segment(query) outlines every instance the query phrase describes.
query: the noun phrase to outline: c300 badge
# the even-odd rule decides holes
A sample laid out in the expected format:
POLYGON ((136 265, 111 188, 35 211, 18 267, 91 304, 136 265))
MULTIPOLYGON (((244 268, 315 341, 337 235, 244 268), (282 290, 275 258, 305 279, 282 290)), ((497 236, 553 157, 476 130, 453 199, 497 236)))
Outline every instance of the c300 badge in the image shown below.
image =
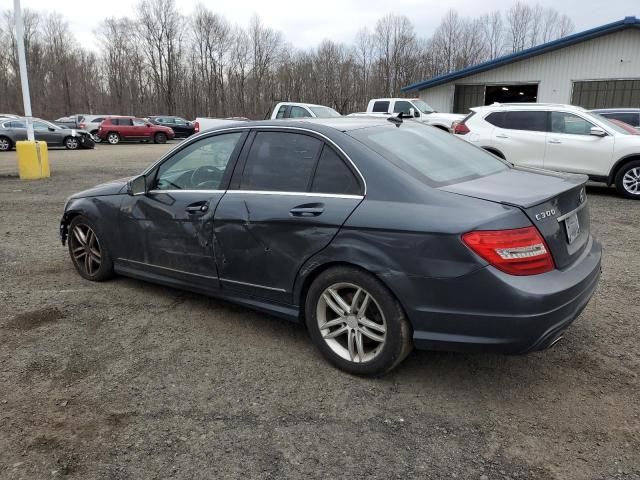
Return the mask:
POLYGON ((545 219, 551 217, 555 216, 557 212, 556 211, 555 209, 548 209, 550 210, 543 211, 535 215, 536 220, 540 221, 545 219))

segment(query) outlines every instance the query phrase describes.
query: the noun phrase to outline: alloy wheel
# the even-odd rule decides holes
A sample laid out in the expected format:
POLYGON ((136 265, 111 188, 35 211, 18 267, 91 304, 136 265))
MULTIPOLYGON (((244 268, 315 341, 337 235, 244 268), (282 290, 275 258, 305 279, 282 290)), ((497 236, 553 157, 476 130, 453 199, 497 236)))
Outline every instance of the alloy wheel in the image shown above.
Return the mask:
POLYGON ((371 294, 359 286, 349 283, 338 283, 327 287, 318 300, 316 315, 321 336, 332 351, 345 360, 357 363, 369 362, 379 354, 383 347, 386 339, 387 327, 385 318, 381 308, 371 294))
POLYGON ((624 188, 629 194, 634 195, 640 195, 640 167, 635 167, 630 169, 625 173, 623 177, 622 182, 624 188))
POLYGON ((71 248, 71 252, 78 267, 82 269, 88 276, 92 276, 96 274, 100 268, 102 261, 101 247, 98 239, 92 228, 85 224, 79 223, 73 227, 70 238, 71 248))
POLYGON ((0 138, 0 151, 7 151, 9 150, 11 145, 9 140, 5 138, 0 138))
POLYGON ((93 140, 96 144, 101 142, 101 138, 96 134, 98 133, 91 133, 90 135, 93 140))
POLYGON ((78 139, 74 137, 67 138, 65 145, 68 149, 72 150, 77 149, 79 144, 78 139))
POLYGON ((113 145, 119 143, 119 138, 118 134, 112 133, 110 133, 107 138, 109 143, 113 145))

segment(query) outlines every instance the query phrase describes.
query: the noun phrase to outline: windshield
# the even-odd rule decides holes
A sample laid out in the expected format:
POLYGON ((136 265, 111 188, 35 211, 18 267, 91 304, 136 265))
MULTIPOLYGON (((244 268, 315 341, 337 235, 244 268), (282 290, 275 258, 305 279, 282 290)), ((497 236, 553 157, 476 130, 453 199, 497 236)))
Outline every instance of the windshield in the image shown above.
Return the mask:
POLYGON ((435 112, 435 110, 429 105, 423 101, 418 99, 414 99, 416 100, 412 100, 412 102, 420 111, 421 112, 427 114, 435 112))
POLYGON ((413 122, 405 122, 397 128, 391 125, 359 129, 347 133, 412 176, 431 186, 441 186, 482 177, 503 171, 509 168, 505 163, 485 151, 451 135, 429 126, 413 122))
POLYGON ((616 124, 609 119, 599 114, 591 112, 590 115, 594 116, 598 121, 602 123, 609 128, 621 134, 628 135, 632 135, 632 133, 626 130, 621 126, 616 124))
POLYGON ((309 106, 309 109, 314 113, 316 117, 321 118, 325 118, 338 117, 342 116, 337 111, 329 107, 321 106, 309 106))

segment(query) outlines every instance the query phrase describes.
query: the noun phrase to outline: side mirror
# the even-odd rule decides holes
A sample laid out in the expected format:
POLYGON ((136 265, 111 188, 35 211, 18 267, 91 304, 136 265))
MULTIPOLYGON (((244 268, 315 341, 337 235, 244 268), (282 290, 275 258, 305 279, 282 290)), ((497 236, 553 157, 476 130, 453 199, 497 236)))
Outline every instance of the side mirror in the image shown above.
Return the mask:
POLYGON ((55 128, 51 127, 48 127, 48 130, 53 132, 54 130, 55 132, 55 128))
POLYGON ((591 127, 590 130, 590 135, 601 137, 603 137, 607 135, 607 134, 602 128, 598 127, 591 127))
POLYGON ((130 180, 127 185, 127 193, 132 196, 147 194, 146 176, 144 175, 140 175, 130 180))

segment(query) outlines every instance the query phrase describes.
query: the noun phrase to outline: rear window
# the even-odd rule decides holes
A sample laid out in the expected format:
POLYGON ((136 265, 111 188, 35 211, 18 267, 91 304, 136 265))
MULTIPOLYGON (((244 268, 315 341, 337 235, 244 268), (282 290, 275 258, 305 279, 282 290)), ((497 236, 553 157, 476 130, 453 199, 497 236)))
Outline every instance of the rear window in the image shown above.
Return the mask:
POLYGON ((425 125, 417 124, 410 125, 406 122, 398 128, 391 125, 360 129, 348 133, 355 138, 412 176, 431 186, 441 186, 482 177, 503 171, 508 168, 506 164, 487 152, 449 134, 425 125))
POLYGON ((632 126, 636 127, 640 126, 640 116, 638 113, 630 112, 617 112, 613 113, 601 113, 600 115, 606 118, 612 118, 626 123, 632 126))
POLYGON ((376 101, 373 106, 373 112, 382 113, 387 113, 389 110, 390 102, 388 101, 376 101))

